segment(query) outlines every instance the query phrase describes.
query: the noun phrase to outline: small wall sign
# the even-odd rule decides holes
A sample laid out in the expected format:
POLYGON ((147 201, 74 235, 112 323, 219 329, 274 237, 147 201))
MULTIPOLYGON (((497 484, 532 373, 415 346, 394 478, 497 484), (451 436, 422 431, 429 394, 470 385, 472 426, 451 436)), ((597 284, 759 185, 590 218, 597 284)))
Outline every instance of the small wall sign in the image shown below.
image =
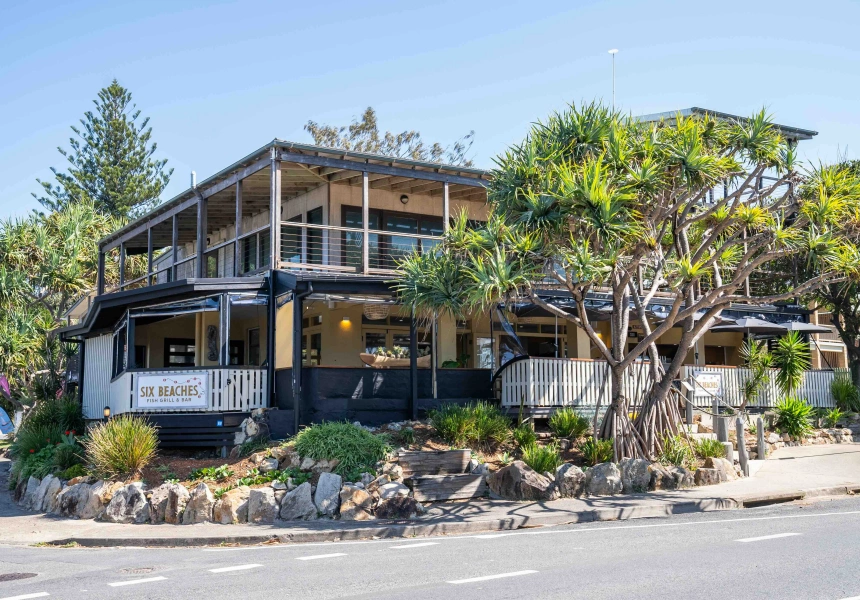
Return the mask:
POLYGON ((695 374, 695 396, 699 398, 711 398, 715 396, 721 398, 723 394, 722 383, 722 373, 716 372, 699 372, 695 374))
POLYGON ((183 374, 142 374, 137 377, 135 393, 137 409, 165 409, 208 408, 208 379, 204 373, 191 373, 183 374))

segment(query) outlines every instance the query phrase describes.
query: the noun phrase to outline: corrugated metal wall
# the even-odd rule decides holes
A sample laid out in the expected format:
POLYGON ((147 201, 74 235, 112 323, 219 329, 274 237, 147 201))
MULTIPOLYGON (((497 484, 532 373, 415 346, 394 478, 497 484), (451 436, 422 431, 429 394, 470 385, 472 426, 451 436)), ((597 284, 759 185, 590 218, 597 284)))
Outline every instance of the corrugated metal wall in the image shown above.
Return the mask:
POLYGON ((111 366, 112 342, 112 335, 108 334, 84 340, 86 345, 85 354, 83 397, 83 410, 85 419, 102 419, 104 407, 111 406, 110 399, 110 383, 112 370, 111 366))

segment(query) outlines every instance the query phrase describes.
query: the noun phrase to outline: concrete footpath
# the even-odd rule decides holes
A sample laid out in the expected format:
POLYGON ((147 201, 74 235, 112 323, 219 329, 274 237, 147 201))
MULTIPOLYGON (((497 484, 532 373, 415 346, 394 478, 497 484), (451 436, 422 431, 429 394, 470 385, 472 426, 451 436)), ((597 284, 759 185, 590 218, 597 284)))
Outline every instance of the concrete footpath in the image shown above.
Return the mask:
POLYGON ((14 504, 4 487, 9 462, 0 460, 0 544, 29 545, 40 543, 63 544, 73 542, 86 546, 196 546, 200 545, 316 542, 476 533, 534 527, 599 521, 662 517, 683 513, 728 510, 807 498, 852 494, 860 489, 860 443, 786 448, 777 451, 764 463, 753 477, 719 485, 680 491, 581 499, 565 499, 549 502, 518 502, 491 500, 434 504, 426 514, 415 520, 355 522, 323 521, 266 525, 230 525, 204 524, 185 526, 165 525, 126 525, 67 519, 25 512, 14 504))

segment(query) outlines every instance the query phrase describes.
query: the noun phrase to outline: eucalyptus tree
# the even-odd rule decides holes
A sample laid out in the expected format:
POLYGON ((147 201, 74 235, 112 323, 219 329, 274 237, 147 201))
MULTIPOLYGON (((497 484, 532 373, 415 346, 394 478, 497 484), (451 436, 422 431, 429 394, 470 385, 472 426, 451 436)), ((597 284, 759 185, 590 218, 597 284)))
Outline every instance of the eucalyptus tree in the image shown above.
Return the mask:
POLYGON ((503 302, 530 301, 583 330, 608 366, 611 379, 610 402, 599 435, 615 440, 615 456, 652 457, 660 453, 665 435, 677 433, 680 415, 672 390, 689 351, 731 303, 764 304, 786 300, 856 274, 860 253, 843 231, 858 219, 860 184, 856 176, 838 167, 815 168, 804 182, 799 174, 795 151, 763 111, 742 121, 680 116, 651 124, 625 117, 597 103, 571 107, 533 126, 526 139, 497 158, 488 193, 491 215, 485 227, 471 231, 462 215, 446 235, 438 253, 410 256, 401 264, 401 299, 423 313, 446 312, 458 316, 503 302), (752 274, 767 271, 788 257, 812 266, 809 276, 785 291, 758 296, 749 292, 746 284, 752 274), (649 389, 632 419, 622 384, 625 373, 636 361, 647 359, 650 365, 649 389), (611 298, 611 340, 603 341, 589 315, 588 301, 597 291, 611 298), (656 341, 675 326, 682 330, 677 351, 665 368, 657 354, 656 341), (545 300, 537 291, 550 285, 569 291, 575 309, 570 312, 545 300), (635 345, 627 343, 631 320, 638 320, 644 332, 635 345), (659 293, 669 310, 655 318, 652 301, 659 293))

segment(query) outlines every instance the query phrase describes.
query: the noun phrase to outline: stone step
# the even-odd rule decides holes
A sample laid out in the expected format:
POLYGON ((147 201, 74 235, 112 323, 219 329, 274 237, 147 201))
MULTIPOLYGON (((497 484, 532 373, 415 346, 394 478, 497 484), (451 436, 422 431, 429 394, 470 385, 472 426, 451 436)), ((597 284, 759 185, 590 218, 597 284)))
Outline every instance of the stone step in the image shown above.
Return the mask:
POLYGON ((463 474, 467 472, 471 456, 471 450, 432 451, 402 451, 398 453, 398 461, 403 471, 403 476, 408 477, 415 475, 428 475, 463 474))
POLYGON ((487 492, 486 476, 463 473, 459 474, 439 475, 417 475, 409 478, 405 481, 413 490, 414 499, 419 502, 467 499, 484 496, 487 492))

